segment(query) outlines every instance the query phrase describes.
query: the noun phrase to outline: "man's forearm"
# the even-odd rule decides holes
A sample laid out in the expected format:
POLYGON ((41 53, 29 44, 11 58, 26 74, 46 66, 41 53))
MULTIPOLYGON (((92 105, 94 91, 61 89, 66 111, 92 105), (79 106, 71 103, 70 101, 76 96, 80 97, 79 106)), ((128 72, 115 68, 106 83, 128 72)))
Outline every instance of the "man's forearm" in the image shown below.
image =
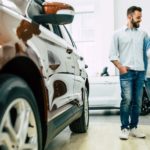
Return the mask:
POLYGON ((121 75, 122 74, 123 74, 127 72, 129 68, 127 66, 123 66, 118 60, 113 60, 112 62, 118 69, 121 75))
POLYGON ((112 62, 118 69, 119 71, 120 67, 122 67, 122 64, 117 60, 113 60, 112 62))

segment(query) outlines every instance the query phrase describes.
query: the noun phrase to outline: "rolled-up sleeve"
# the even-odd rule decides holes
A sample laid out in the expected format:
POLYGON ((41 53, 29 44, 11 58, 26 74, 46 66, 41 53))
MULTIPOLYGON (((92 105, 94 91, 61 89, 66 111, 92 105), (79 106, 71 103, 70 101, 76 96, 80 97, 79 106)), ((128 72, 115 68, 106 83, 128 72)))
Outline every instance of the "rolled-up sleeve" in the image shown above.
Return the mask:
POLYGON ((149 58, 150 60, 150 38, 146 35, 144 39, 144 64, 145 70, 147 70, 148 60, 149 58))
POLYGON ((111 43, 109 55, 109 60, 111 61, 115 60, 119 60, 119 48, 118 37, 116 33, 113 35, 113 37, 111 43))

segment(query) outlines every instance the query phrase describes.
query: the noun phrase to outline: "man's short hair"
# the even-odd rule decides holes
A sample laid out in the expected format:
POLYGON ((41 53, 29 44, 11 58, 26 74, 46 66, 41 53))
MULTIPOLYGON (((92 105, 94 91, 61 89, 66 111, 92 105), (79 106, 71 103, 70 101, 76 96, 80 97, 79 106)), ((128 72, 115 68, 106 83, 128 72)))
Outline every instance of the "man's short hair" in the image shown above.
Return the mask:
POLYGON ((128 8, 127 11, 127 16, 135 12, 136 11, 142 12, 142 8, 140 7, 134 6, 132 6, 128 8))

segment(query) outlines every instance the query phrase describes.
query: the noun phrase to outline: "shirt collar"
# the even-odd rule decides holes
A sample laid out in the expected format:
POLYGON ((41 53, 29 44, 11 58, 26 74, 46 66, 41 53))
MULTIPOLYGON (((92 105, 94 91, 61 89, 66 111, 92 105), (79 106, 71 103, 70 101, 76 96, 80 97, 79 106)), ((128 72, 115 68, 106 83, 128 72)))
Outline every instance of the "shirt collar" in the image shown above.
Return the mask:
MULTIPOLYGON (((130 30, 131 30, 130 28, 127 27, 129 26, 124 26, 123 28, 125 31, 130 30)), ((137 28, 133 28, 132 30, 134 30, 135 31, 139 29, 137 28)))

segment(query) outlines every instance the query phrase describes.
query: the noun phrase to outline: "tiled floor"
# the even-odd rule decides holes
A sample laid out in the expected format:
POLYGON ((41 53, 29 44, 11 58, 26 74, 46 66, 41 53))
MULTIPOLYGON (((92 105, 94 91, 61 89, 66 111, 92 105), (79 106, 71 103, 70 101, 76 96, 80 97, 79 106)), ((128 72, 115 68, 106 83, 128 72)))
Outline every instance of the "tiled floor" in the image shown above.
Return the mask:
POLYGON ((51 142, 46 150, 150 150, 150 115, 140 117, 140 122, 139 129, 143 131, 142 132, 146 133, 147 138, 145 139, 141 139, 130 137, 129 136, 129 140, 125 141, 123 141, 118 138, 120 131, 120 124, 118 112, 110 111, 104 112, 104 113, 100 111, 94 111, 96 112, 91 112, 90 117, 90 121, 88 133, 84 134, 74 134, 67 128, 62 132, 51 142))

